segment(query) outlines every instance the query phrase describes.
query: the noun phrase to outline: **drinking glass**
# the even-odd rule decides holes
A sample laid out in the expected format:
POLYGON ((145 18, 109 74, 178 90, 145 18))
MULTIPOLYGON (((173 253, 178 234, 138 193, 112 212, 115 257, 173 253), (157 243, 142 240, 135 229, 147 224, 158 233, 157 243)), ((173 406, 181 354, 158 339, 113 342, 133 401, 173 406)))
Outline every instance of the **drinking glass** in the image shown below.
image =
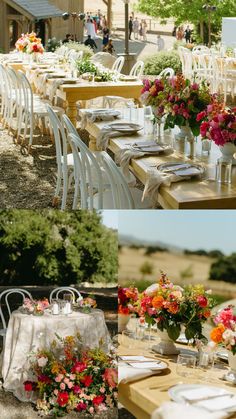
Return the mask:
POLYGON ((144 135, 149 136, 151 136, 153 133, 153 114, 151 106, 145 106, 144 109, 144 135))
POLYGON ((218 183, 231 184, 232 178, 232 159, 226 157, 222 157, 218 159, 217 158, 216 169, 216 180, 218 183))
POLYGON ((209 381, 209 374, 210 370, 212 370, 214 366, 214 353, 206 349, 202 348, 199 353, 199 358, 197 366, 197 368, 200 372, 201 377, 200 377, 202 381, 209 381))
POLYGON ((207 139, 203 139, 201 142, 201 151, 202 155, 204 155, 208 156, 210 154, 211 146, 212 143, 211 140, 207 139))
POLYGON ((135 345, 134 332, 133 332, 129 330, 123 330, 122 335, 122 345, 126 347, 127 348, 133 348, 135 345))
POLYGON ((194 371, 196 364, 196 356, 192 355, 183 354, 179 354, 177 359, 176 372, 179 376, 186 377, 191 377, 194 375, 194 371))

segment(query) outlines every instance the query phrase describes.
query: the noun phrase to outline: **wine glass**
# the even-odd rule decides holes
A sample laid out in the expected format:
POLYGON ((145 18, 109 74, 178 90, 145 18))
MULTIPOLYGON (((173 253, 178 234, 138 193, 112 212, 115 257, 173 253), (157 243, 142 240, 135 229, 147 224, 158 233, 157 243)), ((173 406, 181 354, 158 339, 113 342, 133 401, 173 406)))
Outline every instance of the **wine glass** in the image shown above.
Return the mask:
POLYGON ((194 370, 196 366, 196 362, 197 360, 196 356, 192 355, 184 354, 179 354, 177 360, 176 368, 176 372, 179 376, 187 378, 190 378, 194 376, 194 370))

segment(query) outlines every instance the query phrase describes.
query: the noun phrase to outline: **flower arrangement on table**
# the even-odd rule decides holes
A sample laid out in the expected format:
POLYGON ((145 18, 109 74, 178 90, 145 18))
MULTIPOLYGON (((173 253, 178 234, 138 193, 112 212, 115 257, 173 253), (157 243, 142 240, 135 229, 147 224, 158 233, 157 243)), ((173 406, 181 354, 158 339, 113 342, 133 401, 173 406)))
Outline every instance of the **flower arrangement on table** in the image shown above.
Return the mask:
POLYGON ((93 75, 94 81, 101 82, 112 81, 114 77, 114 72, 108 70, 101 66, 96 65, 91 61, 88 59, 83 59, 85 60, 80 60, 76 62, 76 68, 81 76, 86 79, 87 77, 91 82, 90 78, 92 74, 93 75))
POLYGON ((201 122, 200 128, 200 132, 203 139, 208 139, 214 141, 217 146, 223 146, 228 143, 236 144, 236 107, 231 109, 229 108, 225 108, 223 104, 216 101, 215 100, 212 104, 208 105, 207 109, 203 111, 197 115, 197 120, 201 122))
POLYGON ((214 318, 214 322, 216 326, 212 330, 210 336, 211 340, 217 345, 221 346, 232 352, 234 356, 236 353, 236 316, 234 315, 233 306, 231 305, 218 312, 214 318))
POLYGON ((36 37, 36 33, 32 32, 30 33, 22 34, 20 38, 16 41, 15 46, 17 50, 18 51, 24 53, 31 54, 36 53, 40 53, 42 54, 44 52, 44 48, 41 42, 41 39, 36 37))
POLYGON ((49 350, 40 350, 36 353, 31 355, 30 362, 31 367, 28 373, 28 379, 24 383, 24 388, 26 392, 35 392, 38 396, 37 405, 37 409, 46 415, 51 415, 56 417, 75 412, 81 412, 90 414, 92 416, 98 413, 102 413, 117 406, 117 383, 118 373, 114 360, 111 355, 104 353, 100 348, 90 349, 83 347, 80 340, 80 336, 68 336, 63 339, 56 335, 57 339, 53 341, 49 350))
POLYGON ((210 317, 213 304, 213 300, 210 296, 211 290, 205 291, 203 285, 190 285, 183 288, 174 284, 167 278, 166 274, 162 273, 159 282, 148 287, 141 295, 138 303, 139 307, 139 315, 144 317, 146 322, 150 325, 156 324, 158 329, 162 331, 167 331, 169 338, 174 341, 178 339, 181 331, 181 325, 185 326, 185 335, 188 340, 193 339, 204 339, 202 332, 202 324, 210 317))
POLYGON ((78 302, 78 306, 83 309, 83 311, 88 313, 93 309, 97 307, 97 304, 95 299, 93 295, 89 295, 88 297, 81 299, 78 302))
POLYGON ((49 302, 47 298, 45 298, 41 300, 33 300, 29 298, 25 298, 23 302, 22 308, 27 314, 42 315, 44 314, 45 308, 46 310, 49 306, 49 302))
POLYGON ((118 287, 118 314, 127 315, 133 314, 137 313, 137 302, 139 297, 139 293, 137 288, 135 287, 125 287, 127 288, 118 287))
POLYGON ((167 80, 164 76, 156 79, 152 81, 147 79, 143 80, 143 87, 141 91, 141 102, 147 106, 151 106, 153 111, 154 117, 154 121, 160 121, 164 115, 167 101, 167 80))
POLYGON ((200 132, 200 127, 201 123, 197 119, 197 115, 206 109, 207 105, 211 103, 213 99, 208 86, 206 82, 196 83, 184 78, 183 74, 179 74, 169 79, 168 78, 167 97, 165 108, 167 115, 165 121, 164 129, 172 128, 176 125, 180 127, 184 126, 188 126, 194 136, 198 136, 200 132))

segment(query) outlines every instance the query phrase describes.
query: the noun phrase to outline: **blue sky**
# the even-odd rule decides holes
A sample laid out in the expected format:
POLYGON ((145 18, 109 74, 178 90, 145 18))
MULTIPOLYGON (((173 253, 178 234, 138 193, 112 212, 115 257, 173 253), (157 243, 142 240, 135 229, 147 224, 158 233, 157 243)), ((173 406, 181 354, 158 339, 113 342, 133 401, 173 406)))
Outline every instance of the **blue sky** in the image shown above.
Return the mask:
POLYGON ((118 211, 119 223, 118 229, 120 234, 130 235, 141 239, 155 241, 162 241, 169 244, 191 249, 197 249, 201 248, 206 250, 219 249, 228 254, 236 251, 236 211, 228 211, 230 210, 220 211, 217 210, 213 211, 157 211, 153 210, 145 211, 126 211, 118 211))
POLYGON ((118 215, 119 211, 115 210, 103 210, 102 212, 101 210, 103 223, 104 224, 108 227, 116 229, 118 229, 118 215))

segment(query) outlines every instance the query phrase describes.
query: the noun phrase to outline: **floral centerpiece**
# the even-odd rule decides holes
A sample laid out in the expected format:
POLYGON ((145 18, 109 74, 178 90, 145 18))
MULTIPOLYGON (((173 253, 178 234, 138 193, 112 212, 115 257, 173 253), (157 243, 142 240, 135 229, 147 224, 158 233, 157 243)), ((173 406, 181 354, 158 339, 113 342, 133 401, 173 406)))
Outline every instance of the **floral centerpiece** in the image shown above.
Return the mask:
POLYGON ((101 82, 112 81, 115 73, 110 70, 106 69, 100 65, 100 66, 95 64, 90 60, 87 57, 86 59, 80 60, 76 62, 76 68, 80 76, 91 81, 94 79, 94 81, 101 82))
POLYGON ((96 300, 95 299, 93 295, 89 295, 88 297, 81 299, 78 302, 79 307, 83 309, 83 311, 88 313, 90 312, 92 308, 96 308, 97 306, 96 300))
POLYGON ((158 283, 150 286, 141 294, 139 304, 139 315, 145 317, 145 321, 150 325, 156 324, 159 331, 167 331, 169 338, 174 341, 178 339, 181 331, 181 325, 185 326, 185 335, 188 340, 193 339, 204 339, 202 332, 202 324, 210 317, 213 304, 213 300, 210 296, 211 290, 205 291, 203 285, 188 285, 183 288, 173 284, 167 277, 163 272, 158 283))
POLYGON ((26 392, 33 392, 38 397, 37 402, 37 407, 39 411, 45 415, 50 415, 57 417, 74 412, 80 412, 89 414, 93 416, 97 413, 102 413, 117 407, 117 369, 112 356, 105 353, 99 348, 92 349, 84 348, 81 343, 79 336, 68 336, 63 339, 56 335, 58 340, 53 341, 49 350, 40 350, 36 353, 31 355, 30 360, 30 369, 27 373, 29 378, 24 382, 24 388, 26 392))
POLYGON ((184 78, 183 74, 180 74, 168 80, 167 95, 167 102, 165 106, 167 115, 165 121, 165 129, 172 128, 176 125, 181 128, 184 127, 188 127, 194 136, 198 136, 200 132, 200 127, 201 123, 197 120, 197 116, 200 112, 205 110, 207 106, 212 102, 212 96, 210 93, 209 88, 206 82, 196 83, 184 78))
POLYGON ((216 326, 212 330, 210 336, 212 341, 217 345, 219 345, 225 348, 233 353, 233 355, 236 355, 236 317, 233 311, 233 306, 230 305, 219 312, 217 314, 214 318, 214 322, 216 326))
POLYGON ((163 77, 162 78, 158 78, 152 81, 147 79, 143 80, 143 87, 141 91, 141 101, 147 106, 151 106, 153 110, 154 120, 160 121, 164 115, 165 111, 167 96, 167 79, 163 77))
POLYGON ((41 53, 41 55, 44 51, 44 48, 41 42, 41 38, 37 38, 35 31, 30 33, 22 34, 20 38, 16 41, 15 48, 16 46, 17 51, 24 53, 30 54, 37 53, 41 53))
POLYGON ((49 302, 47 298, 45 298, 41 300, 32 300, 29 298, 25 298, 23 302, 22 309, 23 307, 24 312, 28 313, 29 314, 39 315, 43 315, 45 310, 45 309, 49 307, 49 302))
POLYGON ((137 312, 138 308, 136 303, 137 303, 139 297, 139 293, 137 288, 135 287, 125 287, 127 288, 118 287, 118 331, 121 332, 124 330, 130 318, 130 314, 137 314, 137 312))
POLYGON ((227 155, 231 158, 236 151, 236 108, 225 108, 224 105, 219 103, 216 101, 208 106, 206 110, 202 112, 197 115, 197 119, 201 122, 200 128, 200 132, 203 139, 208 139, 214 142, 218 146, 220 147, 223 155, 227 155))

